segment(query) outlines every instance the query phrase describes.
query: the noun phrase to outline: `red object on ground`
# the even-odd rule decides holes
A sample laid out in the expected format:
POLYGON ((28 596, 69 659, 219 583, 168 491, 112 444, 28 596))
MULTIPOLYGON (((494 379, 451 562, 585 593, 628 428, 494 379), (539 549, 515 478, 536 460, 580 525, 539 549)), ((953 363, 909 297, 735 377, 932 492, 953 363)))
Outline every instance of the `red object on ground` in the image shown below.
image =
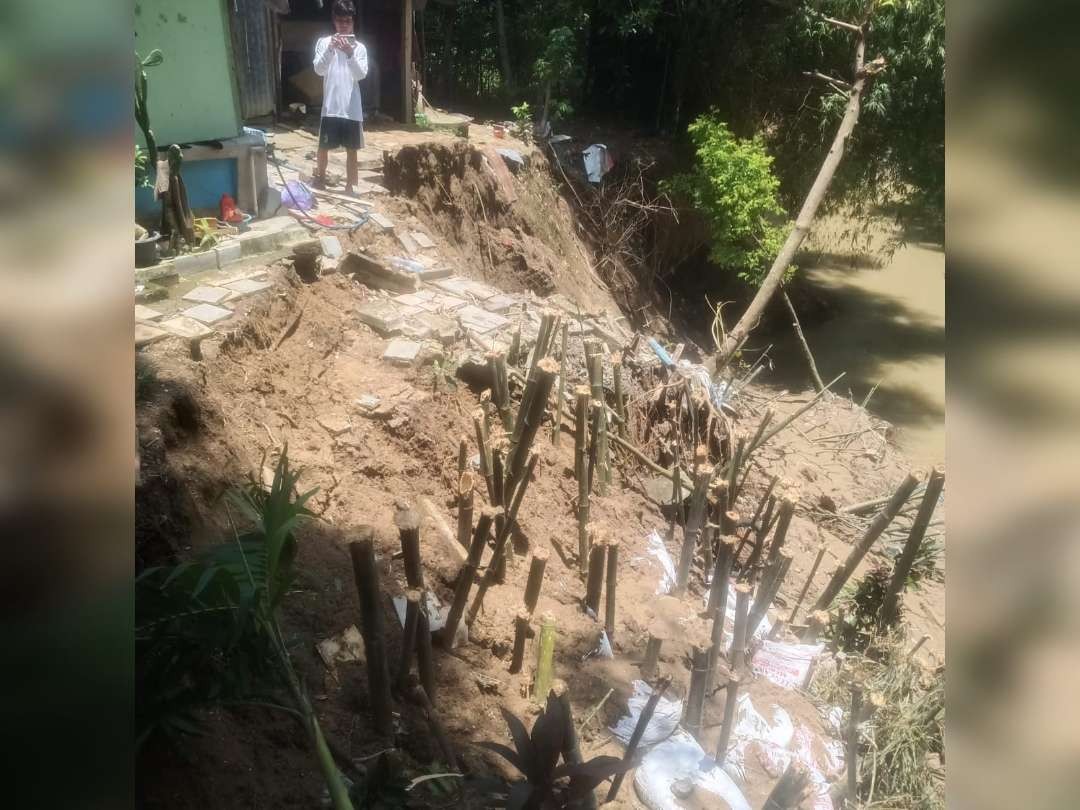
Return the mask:
POLYGON ((228 193, 221 195, 220 204, 220 219, 225 222, 232 223, 243 222, 244 216, 236 206, 234 199, 228 193))

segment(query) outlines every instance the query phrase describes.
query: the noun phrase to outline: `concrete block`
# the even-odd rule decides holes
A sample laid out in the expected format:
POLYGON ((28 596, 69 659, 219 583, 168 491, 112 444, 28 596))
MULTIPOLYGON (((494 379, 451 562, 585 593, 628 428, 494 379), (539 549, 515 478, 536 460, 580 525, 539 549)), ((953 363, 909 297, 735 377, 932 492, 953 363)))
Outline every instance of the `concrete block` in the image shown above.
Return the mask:
POLYGON ((463 325, 473 331, 483 334, 506 326, 511 322, 506 318, 497 314, 488 312, 474 305, 468 305, 459 309, 453 314, 460 319, 463 325))
POLYGON ((241 247, 242 255, 247 256, 256 255, 274 251, 277 246, 273 234, 259 231, 252 231, 238 235, 237 240, 241 247))
POLYGON ((331 235, 319 237, 324 257, 339 258, 343 255, 343 250, 338 237, 331 235))
POLYGON ((162 339, 168 337, 169 333, 162 329, 145 323, 136 323, 134 335, 135 347, 140 348, 162 339))
POLYGON ((420 231, 413 231, 409 234, 421 249, 432 249, 436 247, 435 242, 426 234, 420 231))
POLYGON ((421 349, 421 344, 417 341, 398 339, 391 341, 382 355, 382 359, 388 362, 403 365, 411 365, 416 359, 421 349))
POLYGON ((245 295, 253 294, 273 287, 273 283, 269 281, 262 281, 251 279, 240 279, 226 285, 228 289, 240 294, 245 295))
POLYGON ((213 324, 231 317, 233 313, 231 310, 208 303, 203 303, 185 310, 181 313, 187 317, 192 318, 206 324, 213 324))
POLYGON ((146 322, 155 321, 163 317, 164 313, 149 307, 144 306, 140 304, 136 304, 134 310, 135 320, 138 322, 146 322))
POLYGON ((242 245, 236 241, 230 241, 218 246, 214 249, 217 255, 218 264, 219 268, 223 268, 229 264, 238 261, 242 258, 243 252, 242 245))
POLYGON ((394 224, 392 220, 384 215, 377 212, 371 212, 369 215, 371 221, 373 222, 383 230, 391 230, 394 228, 394 224))
POLYGON ((180 315, 169 319, 160 323, 161 328, 171 334, 179 337, 191 339, 194 338, 203 338, 213 334, 213 330, 201 323, 188 317, 180 315))
POLYGON ((221 287, 201 285, 191 290, 183 296, 183 300, 199 303, 206 303, 213 304, 218 303, 225 299, 229 294, 229 290, 221 287))
POLYGON ((211 250, 198 253, 183 254, 174 258, 174 268, 181 276, 218 269, 217 254, 211 250))
POLYGON ((404 232, 396 232, 396 237, 401 244, 410 255, 418 253, 420 251, 420 247, 411 234, 404 232))
POLYGON ((144 268, 135 268, 135 281, 139 284, 146 284, 150 282, 163 285, 168 285, 178 283, 179 275, 174 263, 174 259, 168 259, 158 264, 144 268))
POLYGON ((517 299, 505 294, 500 293, 482 302, 482 307, 489 312, 500 314, 506 313, 518 303, 517 299))
POLYGON ((356 310, 358 319, 363 323, 369 326, 382 336, 387 336, 399 334, 404 324, 404 313, 408 312, 417 313, 420 309, 398 306, 388 301, 371 301, 360 305, 356 310))
POLYGON ((459 276, 452 276, 434 282, 435 286, 452 295, 468 299, 473 298, 481 302, 498 294, 498 290, 487 285, 459 276))

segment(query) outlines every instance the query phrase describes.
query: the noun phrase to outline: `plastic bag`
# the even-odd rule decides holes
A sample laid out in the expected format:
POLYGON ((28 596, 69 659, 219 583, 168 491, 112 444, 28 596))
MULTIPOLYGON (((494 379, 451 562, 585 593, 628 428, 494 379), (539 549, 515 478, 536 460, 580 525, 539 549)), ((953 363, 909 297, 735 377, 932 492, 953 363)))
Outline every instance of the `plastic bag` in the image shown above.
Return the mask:
MULTIPOLYGON (((694 784, 697 795, 694 806, 703 806, 703 793, 709 793, 721 798, 731 810, 752 810, 738 787, 689 734, 681 730, 651 749, 636 770, 634 784, 639 799, 651 810, 681 810, 685 807, 673 793, 672 786, 677 780, 689 780, 694 784)), ((711 802, 704 802, 704 806, 722 806, 711 802)))
POLYGON ((824 644, 810 645, 787 643, 764 640, 752 659, 753 671, 762 675, 775 684, 788 689, 798 689, 804 682, 814 661, 824 650, 824 644))
MULTIPOLYGON (((682 715, 683 704, 681 700, 661 697, 648 724, 645 729, 640 744, 646 746, 655 744, 669 737, 677 728, 682 715)), ((644 707, 652 693, 651 687, 641 679, 633 681, 634 693, 628 701, 627 707, 629 714, 622 717, 610 730, 623 744, 627 744, 636 726, 644 707)))
POLYGON ((294 210, 307 211, 315 207, 315 202, 314 197, 310 191, 303 183, 295 180, 287 180, 282 195, 282 200, 285 206, 294 210))
POLYGON ((662 573, 660 581, 655 592, 658 596, 670 593, 674 586, 676 577, 676 572, 674 562, 658 532, 654 529, 647 538, 648 544, 647 553, 656 558, 661 565, 662 573))

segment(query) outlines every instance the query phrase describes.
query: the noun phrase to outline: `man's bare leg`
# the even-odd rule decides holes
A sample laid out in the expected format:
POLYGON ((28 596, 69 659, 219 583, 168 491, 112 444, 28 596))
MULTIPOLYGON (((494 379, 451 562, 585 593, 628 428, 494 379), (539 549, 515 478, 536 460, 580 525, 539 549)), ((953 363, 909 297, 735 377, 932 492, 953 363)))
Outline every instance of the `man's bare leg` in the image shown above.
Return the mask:
POLYGON ((346 193, 354 193, 358 181, 358 158, 356 149, 346 149, 346 193))
POLYGON ((316 183, 325 187, 326 181, 326 175, 328 163, 329 150, 320 148, 317 152, 317 162, 315 179, 316 183))

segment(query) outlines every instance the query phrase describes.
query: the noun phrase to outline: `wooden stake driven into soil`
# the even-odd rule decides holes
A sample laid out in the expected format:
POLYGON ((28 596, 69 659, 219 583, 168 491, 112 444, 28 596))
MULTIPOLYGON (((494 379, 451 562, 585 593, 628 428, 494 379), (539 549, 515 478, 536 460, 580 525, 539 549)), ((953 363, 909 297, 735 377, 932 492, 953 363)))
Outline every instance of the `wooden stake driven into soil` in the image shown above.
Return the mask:
POLYGON ((743 548, 748 541, 751 534, 755 531, 754 527, 766 506, 780 477, 775 475, 770 478, 769 484, 760 499, 754 513, 737 549, 735 555, 736 560, 740 559, 743 548))
POLYGON ((456 632, 467 603, 470 590, 476 577, 484 550, 496 515, 502 509, 494 508, 485 508, 482 512, 470 544, 466 562, 459 571, 452 602, 440 640, 442 646, 449 649, 453 646, 456 632))
POLYGON ((823 543, 819 547, 814 562, 804 585, 800 592, 787 621, 789 625, 794 623, 798 612, 811 586, 827 548, 827 544, 823 543))
POLYGON ((569 323, 563 323, 561 333, 561 342, 559 380, 556 404, 553 415, 552 444, 558 448, 560 442, 562 418, 563 414, 563 404, 565 400, 567 354, 569 323))
POLYGON ((716 763, 722 766, 726 758, 733 728, 739 688, 741 683, 737 675, 729 675, 727 681, 723 717, 720 736, 715 756, 716 763))
POLYGON ((816 610, 811 612, 806 630, 803 633, 800 640, 805 644, 814 644, 823 629, 828 626, 830 619, 829 613, 822 610, 816 610))
POLYGON ((492 470, 492 461, 486 423, 482 412, 473 415, 474 424, 479 453, 479 463, 480 471, 485 479, 489 503, 494 503, 495 491, 492 470))
POLYGON ((553 659, 556 631, 554 616, 550 613, 545 613, 542 617, 538 645, 538 654, 533 693, 533 700, 542 701, 549 692, 553 678, 553 659))
POLYGON ((624 398, 622 380, 622 353, 617 353, 612 356, 613 381, 615 400, 615 410, 616 414, 619 418, 618 429, 617 431, 620 437, 626 438, 627 432, 627 417, 626 404, 624 398))
POLYGON ((420 682, 430 699, 434 703, 436 685, 432 644, 432 633, 430 627, 430 618, 428 614, 427 599, 425 595, 421 600, 417 629, 417 662, 420 682))
POLYGON ((795 500, 786 495, 781 499, 776 528, 765 564, 770 564, 774 562, 784 545, 794 512, 795 508, 795 500))
POLYGON ((497 352, 490 352, 487 357, 492 379, 492 398, 506 434, 510 434, 513 429, 513 420, 512 416, 505 354, 497 352))
POLYGON ((475 599, 470 607, 466 622, 468 626, 472 625, 480 611, 486 593, 497 577, 500 564, 504 558, 506 543, 516 524, 517 513, 539 458, 534 453, 530 458, 501 527, 498 529, 491 559, 479 586, 475 599))
POLYGON ((457 468, 459 481, 468 468, 468 439, 466 435, 461 435, 459 439, 458 466, 457 468))
POLYGON ((419 533, 420 521, 418 513, 412 509, 402 509, 395 514, 395 523, 398 529, 407 583, 409 588, 418 589, 424 589, 419 533))
POLYGON ((444 726, 439 717, 426 690, 422 685, 417 685, 413 691, 413 700, 422 706, 431 731, 448 768, 453 772, 460 772, 460 768, 444 726))
POLYGON ((515 630, 511 661, 509 668, 509 674, 519 673, 522 667, 527 639, 531 635, 530 619, 531 615, 529 611, 523 608, 516 614, 514 626, 515 630))
POLYGON ((608 417, 603 384, 603 358, 601 345, 598 341, 588 340, 584 342, 587 368, 590 383, 591 395, 597 409, 594 418, 593 442, 595 446, 595 463, 598 474, 596 478, 598 495, 606 495, 606 485, 612 481, 608 453, 608 417))
POLYGON ((662 637, 650 633, 647 642, 644 659, 641 668, 641 673, 643 678, 650 679, 656 675, 662 643, 662 637))
POLYGON ((704 702, 708 676, 709 650, 705 648, 693 646, 691 656, 691 678, 687 697, 684 722, 688 732, 697 739, 701 735, 704 702))
POLYGON ((734 557, 736 538, 732 536, 722 536, 718 544, 713 573, 713 578, 706 610, 709 616, 721 611, 721 624, 723 621, 723 613, 726 608, 728 582, 732 568, 734 557))
POLYGON ((406 688, 415 651, 420 602, 422 591, 411 589, 406 592, 406 612, 402 638, 401 657, 395 679, 396 689, 400 692, 406 688))
POLYGON ((805 796, 810 779, 808 770, 801 762, 793 761, 788 766, 770 793, 763 806, 763 810, 794 810, 799 807, 805 796))
POLYGON ((350 552, 360 604, 362 633, 364 639, 370 698, 375 728, 380 734, 389 735, 393 733, 391 688, 380 599, 379 577, 374 548, 374 531, 372 527, 364 526, 359 529, 360 539, 350 543, 350 552))
MULTIPOLYGON (((678 566, 674 591, 677 596, 685 593, 693 560, 706 513, 706 499, 713 466, 703 463, 695 464, 693 484, 689 508, 685 525, 683 543, 678 566)), ((698 448, 695 455, 701 458, 705 449, 703 446, 698 448)))
MULTIPOLYGON (((659 701, 663 696, 671 682, 671 677, 663 677, 652 686, 652 693, 642 712, 629 740, 623 758, 623 763, 632 761, 636 753, 641 740, 659 701)), ((614 776, 604 803, 610 803, 616 798, 625 775, 625 770, 614 776)))
MULTIPOLYGON (((577 728, 574 722, 567 684, 561 679, 555 679, 552 683, 549 698, 548 707, 557 706, 564 726, 562 755, 567 764, 579 764, 583 762, 578 735, 577 728)), ((582 806, 588 810, 595 810, 597 804, 594 791, 590 791, 582 798, 582 806)))
POLYGON ((875 542, 894 519, 910 495, 920 483, 924 474, 921 470, 912 470, 900 485, 892 497, 877 516, 860 539, 853 547, 844 563, 836 569, 825 588, 814 604, 813 610, 826 610, 840 592, 859 564, 875 542))
POLYGON ((543 419, 558 370, 556 363, 548 356, 538 361, 524 390, 512 436, 507 463, 507 482, 510 487, 516 486, 523 472, 534 441, 543 419))
POLYGON ((590 494, 588 467, 588 451, 586 437, 586 429, 589 411, 589 389, 579 385, 575 390, 575 476, 578 482, 577 516, 578 520, 578 548, 579 570, 582 576, 586 575, 588 566, 589 542, 587 525, 589 520, 590 494))
POLYGON ((734 588, 736 595, 736 601, 733 628, 733 639, 728 658, 732 672, 738 675, 742 673, 744 668, 747 642, 747 625, 752 587, 745 583, 738 583, 734 588))
POLYGON ((744 571, 753 571, 757 566, 763 554, 767 538, 775 523, 778 516, 773 512, 777 502, 776 496, 772 495, 769 500, 759 528, 756 534, 754 547, 746 563, 743 567, 744 571))
POLYGON ((758 597, 755 601, 748 620, 747 631, 747 638, 753 638, 757 628, 767 614, 768 609, 775 600, 791 566, 793 558, 788 551, 780 551, 776 559, 770 565, 772 572, 769 576, 767 588, 759 587, 758 597))
POLYGON ((468 548, 472 529, 474 509, 474 487, 472 474, 466 471, 459 477, 458 492, 458 510, 457 537, 458 541, 463 547, 468 548))
POLYGON ((917 513, 902 551, 895 564, 892 577, 881 608, 879 627, 884 628, 890 627, 898 617, 900 596, 906 584, 907 579, 937 505, 945 484, 945 467, 937 466, 932 471, 917 513))
POLYGON ((598 617, 603 582, 607 544, 597 537, 595 531, 590 527, 592 539, 589 561, 586 592, 583 605, 584 609, 592 612, 594 618, 598 617))
POLYGON ((610 538, 607 545, 605 604, 605 629, 609 642, 614 639, 616 605, 616 586, 618 566, 618 554, 619 542, 617 538, 610 538))
POLYGON ((549 558, 549 550, 542 548, 537 548, 533 550, 524 596, 524 602, 525 608, 530 615, 535 611, 540 594, 547 562, 549 558))

